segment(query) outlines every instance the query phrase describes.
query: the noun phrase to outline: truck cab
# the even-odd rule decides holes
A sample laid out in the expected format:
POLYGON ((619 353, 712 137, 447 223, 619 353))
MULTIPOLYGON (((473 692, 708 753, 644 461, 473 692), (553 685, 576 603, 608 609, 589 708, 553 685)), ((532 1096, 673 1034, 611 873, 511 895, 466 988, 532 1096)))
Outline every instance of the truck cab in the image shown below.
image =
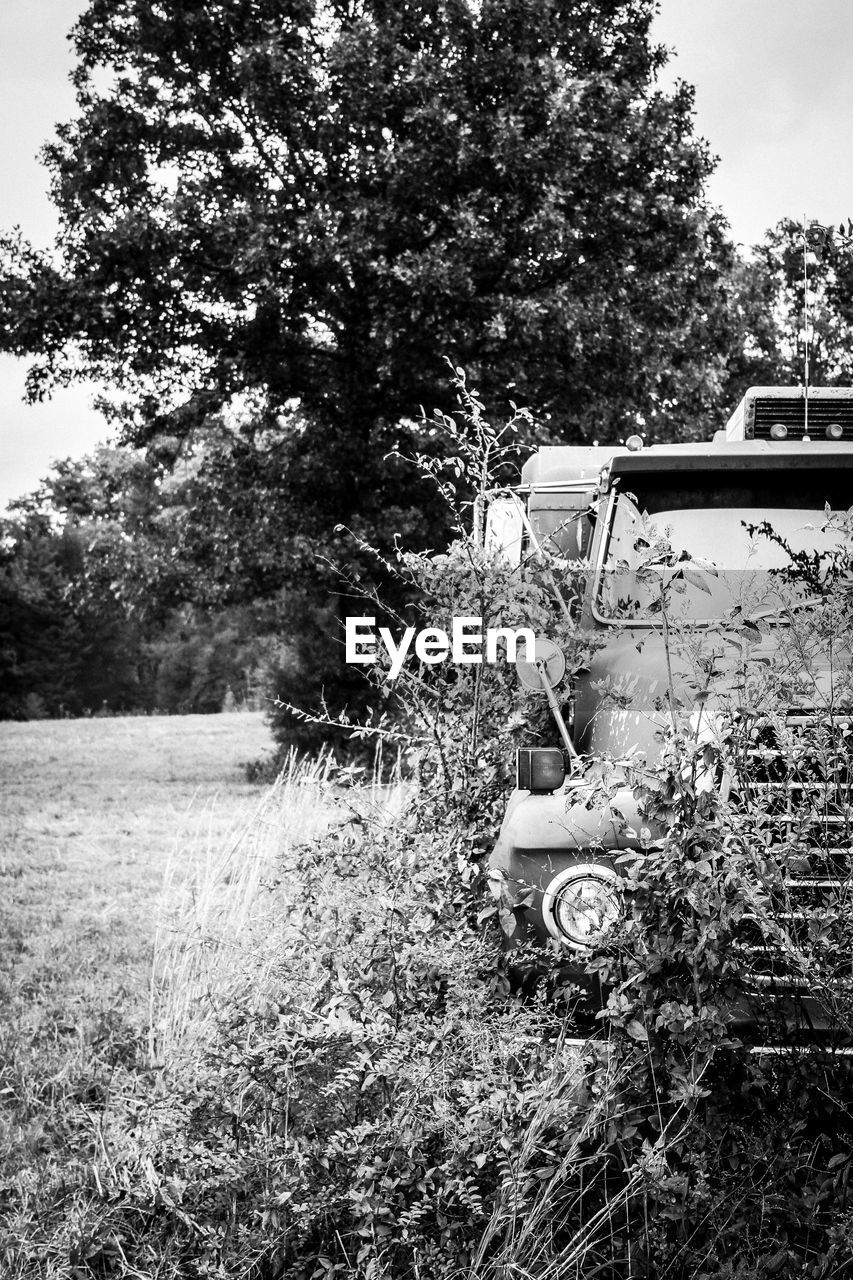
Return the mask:
MULTIPOLYGON (((564 716, 557 715, 553 746, 525 751, 490 864, 493 878, 522 889, 508 946, 528 940, 549 945, 585 984, 586 961, 624 910, 624 855, 658 839, 635 800, 637 773, 660 759, 673 693, 710 732, 715 708, 694 678, 696 653, 717 647, 718 687, 731 688, 741 653, 728 625, 734 615, 773 619, 778 613, 779 576, 794 551, 808 557, 832 551, 840 537, 828 518, 853 506, 853 390, 802 388, 751 388, 727 424, 710 442, 645 446, 638 435, 619 446, 542 448, 524 465, 520 490, 496 510, 489 524, 493 545, 515 561, 544 550, 582 570, 578 625, 593 639, 591 661, 556 692, 564 716), (676 571, 667 575, 648 564, 660 538, 676 571), (693 666, 678 655, 673 632, 688 637, 693 666), (610 786, 606 799, 601 798, 601 761, 608 762, 610 786), (558 731, 561 718, 572 739, 568 753, 558 731), (666 581, 678 584, 665 600, 666 581), (560 754, 566 768, 554 768, 560 754)), ((847 831, 848 794, 832 796, 847 831)), ((773 662, 774 627, 757 636, 773 662)), ((811 714, 803 704, 789 709, 798 724, 811 714)), ((778 981, 756 969, 756 985, 778 981)))

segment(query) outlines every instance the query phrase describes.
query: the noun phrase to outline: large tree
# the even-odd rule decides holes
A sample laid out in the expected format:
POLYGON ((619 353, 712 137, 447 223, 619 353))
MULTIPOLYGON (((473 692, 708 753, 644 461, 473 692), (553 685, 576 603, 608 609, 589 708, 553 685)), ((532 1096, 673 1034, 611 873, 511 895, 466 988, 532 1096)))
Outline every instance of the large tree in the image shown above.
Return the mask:
POLYGON ((311 588, 315 550, 338 562, 346 554, 334 527, 340 520, 381 541, 407 528, 429 545, 441 532, 424 521, 430 495, 387 456, 392 446, 429 447, 415 425, 420 407, 451 407, 446 357, 465 367, 488 406, 503 411, 509 399, 533 407, 551 439, 612 439, 644 422, 650 438, 703 433, 714 419, 732 339, 725 320, 732 260, 722 221, 704 202, 703 187, 713 163, 692 130, 692 90, 659 91, 655 80, 666 56, 648 38, 656 0, 92 0, 74 30, 78 113, 45 151, 61 228, 54 252, 39 254, 17 236, 6 236, 0 282, 0 348, 34 358, 28 386, 33 397, 80 373, 107 382, 124 438, 168 460, 208 433, 195 517, 188 533, 209 589, 229 597, 311 588))
POLYGON ((0 311, 4 348, 38 357, 30 379, 34 395, 83 370, 129 394, 126 430, 142 440, 165 428, 179 436, 237 395, 261 389, 274 411, 297 400, 317 432, 362 454, 380 422, 393 422, 442 397, 444 356, 466 366, 485 392, 534 404, 561 434, 619 430, 639 411, 680 423, 684 408, 698 409, 725 344, 719 321, 722 230, 701 194, 712 162, 692 131, 692 93, 685 85, 666 95, 653 86, 664 55, 648 41, 655 0, 356 0, 92 0, 74 31, 79 114, 45 151, 62 228, 55 255, 41 255, 9 238, 0 311))

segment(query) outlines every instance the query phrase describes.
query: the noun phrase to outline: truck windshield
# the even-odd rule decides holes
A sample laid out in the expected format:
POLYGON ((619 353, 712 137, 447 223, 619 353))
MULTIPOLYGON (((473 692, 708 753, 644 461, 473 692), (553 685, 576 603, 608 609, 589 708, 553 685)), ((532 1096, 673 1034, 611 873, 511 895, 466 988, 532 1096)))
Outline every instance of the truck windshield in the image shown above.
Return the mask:
POLYGON ((785 583, 781 570, 791 565, 791 552, 822 553, 836 551, 844 539, 837 529, 824 529, 827 507, 836 512, 847 511, 851 500, 849 473, 799 470, 794 460, 786 471, 743 473, 728 471, 649 474, 630 478, 612 506, 603 562, 596 587, 596 610, 605 621, 653 621, 665 605, 671 617, 685 621, 714 621, 738 605, 747 616, 779 609, 810 594, 804 587, 785 583), (663 562, 677 561, 675 576, 665 570, 663 562), (765 524, 774 532, 758 531, 765 524))

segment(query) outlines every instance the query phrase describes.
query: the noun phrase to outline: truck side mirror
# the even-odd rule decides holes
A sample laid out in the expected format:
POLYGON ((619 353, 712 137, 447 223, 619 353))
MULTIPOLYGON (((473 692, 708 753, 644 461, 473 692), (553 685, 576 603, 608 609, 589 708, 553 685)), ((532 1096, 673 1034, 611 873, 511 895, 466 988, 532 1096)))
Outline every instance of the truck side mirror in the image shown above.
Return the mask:
POLYGON ((518 499, 510 496, 503 496, 492 499, 489 504, 486 517, 485 548, 487 552, 500 554, 513 568, 520 565, 522 557, 522 543, 524 530, 523 513, 518 499))
POLYGON ((578 766, 580 758, 571 738, 554 691, 555 687, 563 680, 566 670, 565 654, 554 642, 546 639, 536 639, 534 654, 516 658, 516 668, 519 680, 523 687, 531 691, 544 691, 563 743, 571 759, 573 768, 578 766))
POLYGON ((534 655, 527 654, 525 645, 520 645, 515 664, 519 682, 526 689, 533 692, 540 692, 544 689, 539 669, 543 666, 548 683, 552 689, 558 686, 565 677, 566 663, 564 654, 557 644, 549 639, 536 638, 534 655))

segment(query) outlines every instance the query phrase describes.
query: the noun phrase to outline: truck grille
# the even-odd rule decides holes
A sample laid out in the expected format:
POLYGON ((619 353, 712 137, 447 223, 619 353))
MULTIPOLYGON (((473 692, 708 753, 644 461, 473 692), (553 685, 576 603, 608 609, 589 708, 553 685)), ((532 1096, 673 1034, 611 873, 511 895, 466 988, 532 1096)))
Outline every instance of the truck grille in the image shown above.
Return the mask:
MULTIPOLYGON (((776 397, 756 397, 753 404, 752 425, 746 424, 747 438, 770 440, 770 427, 778 421, 786 426, 789 439, 801 439, 805 430, 805 402, 800 395, 796 398, 776 397)), ((808 404, 809 435, 815 437, 824 437, 827 425, 837 421, 844 429, 844 439, 853 440, 853 397, 825 399, 810 397, 808 404)))
POLYGON ((851 859, 853 812, 853 711, 846 708, 843 713, 798 708, 776 723, 756 717, 742 724, 732 802, 745 816, 756 855, 754 898, 742 918, 738 943, 745 956, 749 985, 791 992, 813 988, 817 973, 826 986, 853 985, 853 863, 851 859))

